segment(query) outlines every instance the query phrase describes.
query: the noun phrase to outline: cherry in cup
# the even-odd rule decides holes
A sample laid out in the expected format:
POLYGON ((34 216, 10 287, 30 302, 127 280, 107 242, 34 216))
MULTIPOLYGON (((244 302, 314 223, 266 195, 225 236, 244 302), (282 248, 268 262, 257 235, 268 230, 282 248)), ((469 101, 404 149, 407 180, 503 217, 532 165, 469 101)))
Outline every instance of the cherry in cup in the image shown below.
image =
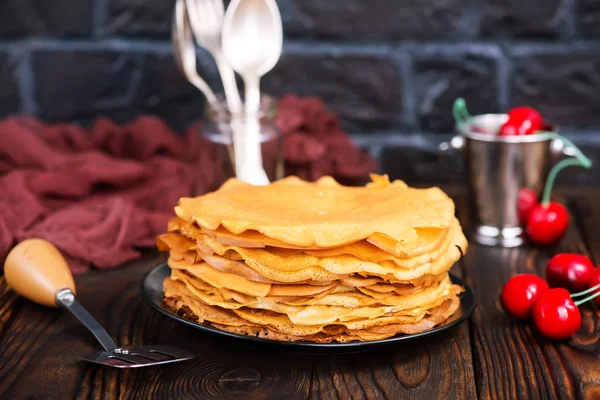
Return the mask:
POLYGON ((539 112, 530 107, 523 106, 512 108, 508 113, 508 120, 501 126, 499 133, 500 136, 523 136, 532 134, 542 129, 543 125, 543 120, 539 112))

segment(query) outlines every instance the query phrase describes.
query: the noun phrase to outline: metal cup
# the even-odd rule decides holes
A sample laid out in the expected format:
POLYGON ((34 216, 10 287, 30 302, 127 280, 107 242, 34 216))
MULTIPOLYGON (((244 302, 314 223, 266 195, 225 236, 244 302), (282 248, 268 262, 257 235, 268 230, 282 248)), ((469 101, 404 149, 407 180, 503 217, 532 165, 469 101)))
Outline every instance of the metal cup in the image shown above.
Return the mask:
POLYGON ((476 242, 484 245, 506 247, 516 247, 524 243, 524 230, 518 214, 518 204, 519 192, 525 188, 541 193, 550 168, 557 157, 562 154, 571 156, 575 154, 560 140, 547 133, 541 133, 523 136, 498 137, 497 133, 509 117, 505 114, 485 114, 475 116, 457 127, 459 135, 440 145, 440 150, 445 151, 452 149, 463 152, 465 159, 472 227, 471 236, 476 242))

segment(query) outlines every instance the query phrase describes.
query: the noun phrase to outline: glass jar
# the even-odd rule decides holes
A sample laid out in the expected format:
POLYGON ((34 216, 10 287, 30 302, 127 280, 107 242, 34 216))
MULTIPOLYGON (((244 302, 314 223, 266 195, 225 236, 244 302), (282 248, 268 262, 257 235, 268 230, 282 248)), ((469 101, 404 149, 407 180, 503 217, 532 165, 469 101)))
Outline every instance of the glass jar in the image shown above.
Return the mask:
MULTIPOLYGON (((235 176, 235 170, 232 122, 234 117, 225 100, 223 95, 217 95, 219 102, 217 108, 207 103, 205 110, 205 121, 201 129, 201 136, 210 143, 212 161, 216 166, 216 176, 210 190, 216 190, 227 180, 235 176)), ((284 174, 283 145, 282 136, 275 124, 275 118, 277 114, 277 99, 264 93, 261 97, 259 114, 260 138, 263 167, 270 181, 274 181, 283 178, 284 174)))

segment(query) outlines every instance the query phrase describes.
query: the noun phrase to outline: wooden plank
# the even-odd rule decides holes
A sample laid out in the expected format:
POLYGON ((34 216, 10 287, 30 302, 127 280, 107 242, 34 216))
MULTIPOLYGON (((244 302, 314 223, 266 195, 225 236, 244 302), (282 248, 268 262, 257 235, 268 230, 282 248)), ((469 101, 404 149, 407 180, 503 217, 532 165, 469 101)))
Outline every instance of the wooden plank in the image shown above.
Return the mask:
POLYGON ((412 398, 457 398, 472 399, 476 398, 468 328, 466 323, 450 332, 414 342, 387 347, 378 351, 334 356, 321 356, 316 360, 313 374, 311 398, 316 399, 389 399, 412 398))
POLYGON ((20 305, 17 300, 18 296, 8 288, 8 287, 3 276, 0 276, 0 342, 3 341, 6 332, 12 323, 16 314, 20 309, 20 305))
POLYGON ((310 356, 286 354, 267 348, 243 345, 181 325, 157 313, 144 303, 140 295, 140 282, 143 276, 156 262, 145 261, 111 271, 93 272, 76 278, 79 300, 106 328, 119 344, 170 344, 182 346, 197 355, 193 360, 162 367, 143 368, 134 370, 120 370, 97 366, 77 360, 79 356, 101 349, 89 332, 65 311, 45 309, 20 299, 21 309, 5 332, 0 348, 0 398, 124 398, 128 399, 167 398, 275 398, 304 399, 308 397, 310 385, 310 356))
MULTIPOLYGON (((477 294, 478 306, 471 323, 477 390, 480 398, 593 398, 599 395, 600 374, 597 367, 598 352, 596 347, 598 318, 596 313, 586 308, 583 313, 584 321, 582 329, 571 340, 560 342, 548 340, 542 337, 528 324, 514 321, 503 312, 499 297, 503 284, 512 276, 518 273, 529 272, 543 276, 547 260, 556 253, 568 251, 585 253, 586 249, 582 235, 573 223, 560 245, 554 248, 540 248, 531 245, 516 249, 489 248, 472 243, 465 259, 466 279, 474 288, 477 294), (583 351, 580 342, 595 344, 583 351)), ((465 215, 467 210, 466 196, 458 196, 457 206, 461 214, 465 215)), ((600 239, 597 223, 593 234, 600 239)), ((465 226, 470 226, 469 218, 464 218, 465 226)), ((595 206, 596 212, 600 213, 600 207, 595 206)))

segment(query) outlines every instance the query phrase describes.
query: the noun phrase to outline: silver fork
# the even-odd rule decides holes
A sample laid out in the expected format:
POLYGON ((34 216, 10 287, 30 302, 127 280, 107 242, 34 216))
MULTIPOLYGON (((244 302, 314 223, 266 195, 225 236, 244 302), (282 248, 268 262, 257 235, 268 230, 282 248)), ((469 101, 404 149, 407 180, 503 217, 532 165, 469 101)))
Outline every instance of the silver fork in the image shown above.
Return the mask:
POLYGON ((213 109, 217 109, 219 103, 215 95, 205 80, 198 74, 196 62, 196 54, 194 46, 194 40, 190 26, 189 15, 186 5, 185 0, 177 0, 173 17, 171 33, 175 59, 178 67, 186 77, 189 82, 191 83, 203 93, 207 100, 213 107, 213 109))
POLYGON ((117 368, 131 368, 170 363, 187 360, 193 357, 191 353, 172 346, 145 346, 139 347, 123 346, 119 347, 102 327, 75 298, 75 284, 71 273, 66 262, 58 250, 50 243, 41 239, 28 239, 15 246, 6 257, 4 268, 5 279, 8 286, 21 295, 34 302, 47 307, 62 307, 67 309, 81 322, 87 327, 106 351, 82 357, 82 359, 91 362, 117 368))
POLYGON ((237 114, 242 111, 242 105, 233 69, 227 63, 223 55, 221 41, 221 34, 224 15, 224 9, 223 0, 185 0, 187 6, 190 23, 195 37, 198 44, 203 47, 214 57, 223 85, 227 103, 231 112, 237 114))

